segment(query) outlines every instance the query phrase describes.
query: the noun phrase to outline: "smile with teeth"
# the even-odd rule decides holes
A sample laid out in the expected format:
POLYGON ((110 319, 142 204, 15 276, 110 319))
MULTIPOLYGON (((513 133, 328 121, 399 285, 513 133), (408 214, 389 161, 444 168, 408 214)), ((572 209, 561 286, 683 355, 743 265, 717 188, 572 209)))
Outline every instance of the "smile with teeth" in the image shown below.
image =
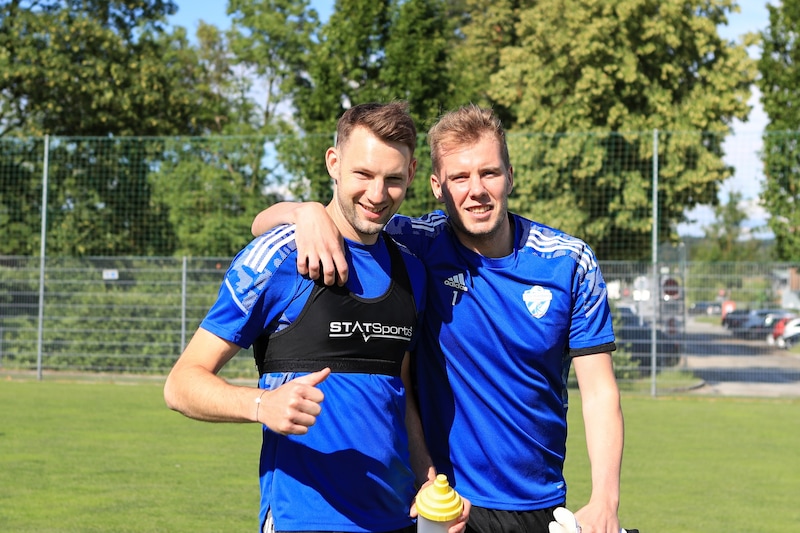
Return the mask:
POLYGON ((367 206, 362 204, 360 204, 362 208, 366 211, 370 213, 376 214, 380 214, 384 209, 385 208, 380 208, 367 206))
POLYGON ((492 209, 488 206, 476 206, 478 207, 473 207, 466 209, 470 212, 474 214, 481 214, 489 212, 492 209))

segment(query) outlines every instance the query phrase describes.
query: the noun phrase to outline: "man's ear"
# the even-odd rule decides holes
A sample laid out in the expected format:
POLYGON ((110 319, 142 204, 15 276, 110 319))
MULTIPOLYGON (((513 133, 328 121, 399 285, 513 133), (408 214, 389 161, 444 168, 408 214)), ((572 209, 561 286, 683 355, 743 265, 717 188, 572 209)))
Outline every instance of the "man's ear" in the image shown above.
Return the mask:
POLYGON ((335 183, 340 174, 339 163, 340 165, 339 150, 335 147, 329 147, 325 154, 326 167, 329 174, 335 183))
POLYGON ((514 179, 514 174, 513 167, 509 165, 508 172, 508 178, 509 184, 508 189, 509 195, 513 189, 514 179))
POLYGON ((413 157, 410 163, 408 171, 409 171, 409 176, 407 182, 407 187, 410 186, 414 179, 416 171, 417 164, 417 160, 413 157))
POLYGON ((437 201, 441 203, 444 203, 443 193, 441 184, 438 178, 435 174, 431 174, 430 179, 430 183, 433 194, 437 201))

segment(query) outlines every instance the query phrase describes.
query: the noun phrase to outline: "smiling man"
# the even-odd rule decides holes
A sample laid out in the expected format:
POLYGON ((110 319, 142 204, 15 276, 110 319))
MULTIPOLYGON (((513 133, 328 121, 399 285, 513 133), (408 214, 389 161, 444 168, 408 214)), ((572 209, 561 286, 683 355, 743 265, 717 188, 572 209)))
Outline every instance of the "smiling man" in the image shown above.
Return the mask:
MULTIPOLYGON (((411 393, 409 351, 417 335, 425 298, 425 267, 381 230, 399 208, 415 172, 416 129, 404 103, 355 105, 343 114, 338 123, 336 145, 326 150, 325 159, 335 192, 326 212, 346 242, 345 254, 350 274, 345 287, 324 287, 298 271, 293 226, 283 225, 254 239, 230 264, 216 302, 168 376, 164 392, 168 406, 194 419, 221 422, 255 422, 264 425, 260 464, 261 496, 260 528, 265 532, 413 532, 412 504, 418 487, 433 479, 436 474, 422 438, 417 408, 411 393), (258 388, 229 384, 216 374, 241 349, 252 345, 260 376, 258 388)), ((449 533, 463 531, 468 508, 464 514, 449 533)))

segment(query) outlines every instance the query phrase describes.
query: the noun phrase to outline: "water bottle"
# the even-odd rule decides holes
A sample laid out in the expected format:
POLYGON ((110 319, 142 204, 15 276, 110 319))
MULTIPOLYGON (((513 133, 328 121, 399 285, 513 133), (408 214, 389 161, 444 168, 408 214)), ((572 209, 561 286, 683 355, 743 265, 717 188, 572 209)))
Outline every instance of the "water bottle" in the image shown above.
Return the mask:
POLYGON ((446 474, 438 474, 433 484, 429 485, 417 495, 416 506, 418 514, 417 527, 418 533, 446 533, 450 527, 461 514, 463 510, 463 503, 459 494, 450 487, 446 474))

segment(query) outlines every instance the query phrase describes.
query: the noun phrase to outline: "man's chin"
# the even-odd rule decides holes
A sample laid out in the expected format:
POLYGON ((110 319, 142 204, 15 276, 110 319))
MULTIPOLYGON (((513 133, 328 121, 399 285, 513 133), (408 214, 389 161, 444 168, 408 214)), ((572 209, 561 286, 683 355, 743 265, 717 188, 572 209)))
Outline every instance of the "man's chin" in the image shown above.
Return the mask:
POLYGON ((362 222, 357 229, 361 234, 366 235, 374 235, 379 234, 384 227, 387 222, 362 222))

